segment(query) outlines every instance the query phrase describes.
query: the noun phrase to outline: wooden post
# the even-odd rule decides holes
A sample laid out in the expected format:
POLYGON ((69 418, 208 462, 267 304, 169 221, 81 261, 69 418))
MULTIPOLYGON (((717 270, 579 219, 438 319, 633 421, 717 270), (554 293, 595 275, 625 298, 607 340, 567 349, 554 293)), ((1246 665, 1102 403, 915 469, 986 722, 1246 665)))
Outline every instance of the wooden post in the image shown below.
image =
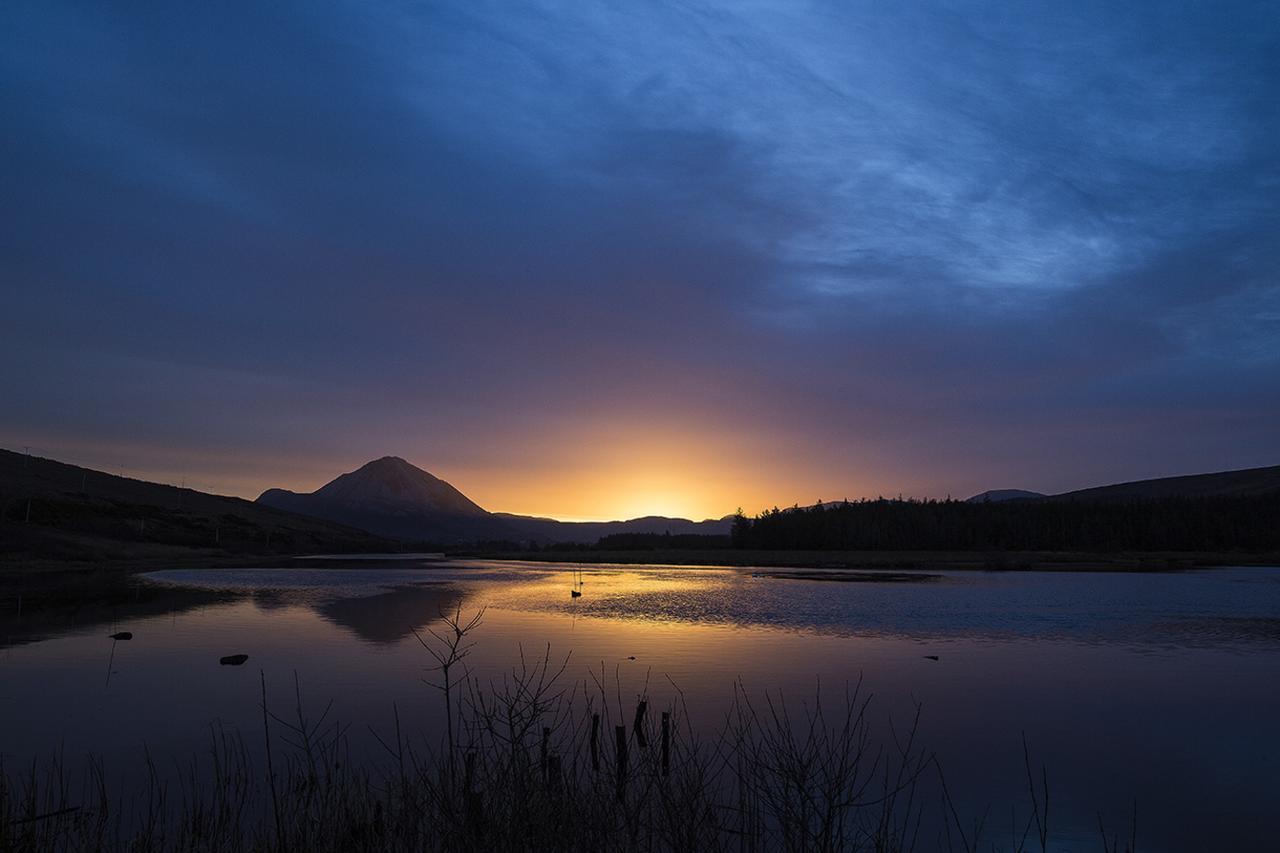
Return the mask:
POLYGON ((627 777, 627 733, 625 725, 617 725, 615 729, 615 737, 617 798, 620 802, 624 800, 627 777))
POLYGON ((483 811, 483 805, 481 793, 475 789, 475 773, 476 753, 473 749, 466 753, 465 762, 465 781, 466 819, 468 831, 475 837, 479 837, 482 831, 483 811))
POLYGON ((560 754, 549 754, 548 761, 547 785, 553 794, 558 794, 561 788, 562 772, 562 764, 560 754))
POLYGON ((642 748, 647 748, 647 739, 644 732, 644 721, 647 709, 647 701, 642 700, 638 703, 633 724, 633 730, 638 746, 642 748))
POLYGON ((540 756, 540 770, 542 779, 545 784, 548 780, 549 754, 549 740, 551 731, 549 727, 543 727, 542 734, 540 756))
POLYGON ((670 712, 662 712, 661 717, 661 752, 662 774, 665 777, 669 775, 670 761, 670 712))
POLYGON ((599 751, 599 743, 600 713, 594 713, 592 717, 592 726, 590 742, 592 769, 598 772, 600 768, 599 751))

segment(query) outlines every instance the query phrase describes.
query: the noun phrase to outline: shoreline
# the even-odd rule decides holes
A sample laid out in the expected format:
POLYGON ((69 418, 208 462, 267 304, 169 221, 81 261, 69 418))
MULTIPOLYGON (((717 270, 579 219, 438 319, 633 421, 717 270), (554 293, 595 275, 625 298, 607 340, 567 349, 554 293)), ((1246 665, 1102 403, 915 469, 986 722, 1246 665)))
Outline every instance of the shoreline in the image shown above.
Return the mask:
MULTIPOLYGON (((705 568, 800 570, 779 574, 798 578, 806 572, 856 573, 879 574, 926 575, 939 570, 997 572, 1038 571, 1090 573, 1161 573, 1230 566, 1280 566, 1280 553, 1159 552, 1096 554, 1069 552, 954 552, 898 551, 856 552, 716 550, 505 552, 461 550, 446 554, 443 562, 489 560, 494 562, 705 568)), ((0 638, 21 636, 42 623, 68 618, 98 623, 113 607, 154 599, 168 601, 164 606, 189 606, 223 598, 219 593, 162 591, 138 576, 168 568, 202 569, 306 567, 314 555, 194 553, 158 547, 129 557, 119 553, 100 560, 69 560, 36 556, 0 562, 0 638)), ((352 554, 353 566, 375 568, 380 562, 352 554)), ((341 554, 324 562, 341 562, 341 554)), ((835 580, 827 577, 810 577, 814 580, 835 580)))
MULTIPOLYGON (((1231 566, 1280 566, 1280 553, 1216 552, 1129 552, 1107 553, 1069 552, 895 551, 807 551, 714 549, 535 551, 458 550, 421 556, 434 562, 488 560, 506 562, 682 566, 691 567, 923 571, 938 570, 1097 572, 1163 572, 1231 566)), ((0 601, 17 595, 58 598, 118 586, 136 575, 168 568, 201 569, 230 568, 283 568, 306 565, 310 560, 375 565, 385 561, 368 554, 256 554, 157 548, 132 555, 117 554, 99 559, 66 559, 29 555, 0 561, 0 601)), ((386 554, 386 560, 406 560, 403 554, 386 554)))
POLYGON ((1126 572, 1134 573, 1163 572, 1231 566, 1280 566, 1280 553, 1202 552, 1125 552, 1111 553, 1059 552, 865 551, 762 551, 727 549, 675 550, 621 551, 460 552, 448 555, 450 559, 487 560, 552 563, 685 566, 697 568, 770 568, 920 571, 945 569, 983 571, 1126 572))

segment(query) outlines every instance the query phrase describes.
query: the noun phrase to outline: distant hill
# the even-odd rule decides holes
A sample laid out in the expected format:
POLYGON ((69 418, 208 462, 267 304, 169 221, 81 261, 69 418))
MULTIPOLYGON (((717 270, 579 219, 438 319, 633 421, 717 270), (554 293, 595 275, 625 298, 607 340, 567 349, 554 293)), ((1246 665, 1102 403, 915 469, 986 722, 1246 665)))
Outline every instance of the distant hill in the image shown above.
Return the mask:
POLYGON ((1090 488, 1054 495, 1053 500, 1068 499, 1090 501, 1134 498, 1209 497, 1243 497, 1261 495, 1280 490, 1280 465, 1241 470, 1143 480, 1090 488))
MULTIPOLYGON (((1280 467, 1186 477, 1168 478, 1079 491, 1056 496, 1019 499, 950 501, 878 500, 768 512, 736 524, 730 539, 736 548, 748 550, 879 551, 957 551, 1086 553, 1091 554, 1160 553, 1273 555, 1280 551, 1280 467)), ((1216 556, 1214 562, 1231 565, 1232 556, 1216 556)))
POLYGON ((239 499, 119 476, 0 449, 0 559, 83 560, 87 561, 173 555, 284 554, 394 550, 398 544, 355 528, 239 499))
POLYGON ((986 491, 968 498, 967 502, 973 503, 996 502, 1047 497, 1042 493, 1019 489, 999 489, 986 491))
POLYGON ((1012 500, 1034 499, 1091 501, 1135 498, 1218 497, 1261 495, 1280 490, 1280 465, 1224 472, 1158 478, 1094 487, 1051 495, 1020 489, 1004 489, 988 490, 967 499, 971 503, 998 502, 1012 500))
POLYGON ((730 528, 729 518, 696 522, 680 518, 652 517, 607 522, 570 522, 486 511, 453 486, 399 457, 388 456, 368 463, 353 472, 344 474, 312 493, 300 493, 279 489, 269 489, 256 500, 261 504, 339 522, 382 535, 404 540, 450 543, 484 540, 591 543, 604 536, 620 533, 725 534, 730 528))
POLYGON ((491 538, 514 538, 515 530, 509 530, 450 484, 397 457, 388 456, 368 463, 355 471, 341 475, 314 492, 301 493, 280 489, 269 489, 257 498, 258 504, 331 520, 396 539, 422 541, 454 541, 491 538))
MULTIPOLYGON (((212 555, 395 551, 403 541, 429 541, 443 544, 500 540, 537 543, 590 543, 615 534, 728 535, 732 517, 701 521, 655 516, 608 522, 570 522, 486 511, 452 485, 397 457, 384 457, 340 476, 311 494, 270 488, 254 502, 122 477, 0 449, 0 559, 100 560, 199 553, 212 555)), ((1280 465, 1236 471, 1154 479, 1085 489, 1047 497, 1027 490, 994 490, 969 498, 968 504, 1008 503, 1010 508, 1064 501, 1094 504, 1133 498, 1250 498, 1280 493, 1280 465)), ((826 509, 857 512, 835 504, 826 509)))
POLYGON ((662 516, 648 516, 626 520, 599 522, 566 522, 505 514, 494 514, 514 525, 515 529, 524 533, 523 537, 542 542, 564 542, 593 543, 602 537, 621 534, 722 535, 727 534, 731 528, 732 516, 700 521, 662 516))

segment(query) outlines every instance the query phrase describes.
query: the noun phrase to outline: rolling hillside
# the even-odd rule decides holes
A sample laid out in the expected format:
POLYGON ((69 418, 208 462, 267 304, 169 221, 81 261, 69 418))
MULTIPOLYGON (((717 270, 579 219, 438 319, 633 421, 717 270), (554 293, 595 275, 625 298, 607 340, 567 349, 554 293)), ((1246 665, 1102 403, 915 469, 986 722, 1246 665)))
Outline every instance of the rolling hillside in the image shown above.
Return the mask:
POLYGON ((0 449, 0 561, 14 562, 26 558, 96 561, 173 554, 231 555, 236 554, 291 554, 323 551, 350 552, 394 549, 395 544, 365 531, 240 499, 118 476, 0 449))
POLYGON ((1205 497, 1243 497, 1261 495, 1280 490, 1280 465, 1232 471, 1151 479, 1090 488, 1054 495, 1053 499, 1104 500, 1136 498, 1205 497))

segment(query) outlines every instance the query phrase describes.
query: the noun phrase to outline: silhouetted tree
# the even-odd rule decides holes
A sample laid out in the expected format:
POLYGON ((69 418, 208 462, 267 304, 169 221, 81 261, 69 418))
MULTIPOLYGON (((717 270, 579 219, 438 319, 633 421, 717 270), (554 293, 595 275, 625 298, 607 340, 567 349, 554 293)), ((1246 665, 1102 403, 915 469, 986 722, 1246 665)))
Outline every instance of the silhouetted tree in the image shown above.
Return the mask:
POLYGON ((996 502, 879 499, 800 508, 766 510, 754 518, 735 516, 730 539, 735 548, 798 550, 888 550, 1169 551, 1280 551, 1280 492, 1262 495, 1225 497, 1141 498, 1101 501, 1059 500, 1023 500, 996 502))
POLYGON ((733 547, 738 548, 742 548, 746 547, 747 539, 751 526, 751 521, 746 518, 741 507, 739 507, 736 512, 732 521, 730 537, 733 547))

